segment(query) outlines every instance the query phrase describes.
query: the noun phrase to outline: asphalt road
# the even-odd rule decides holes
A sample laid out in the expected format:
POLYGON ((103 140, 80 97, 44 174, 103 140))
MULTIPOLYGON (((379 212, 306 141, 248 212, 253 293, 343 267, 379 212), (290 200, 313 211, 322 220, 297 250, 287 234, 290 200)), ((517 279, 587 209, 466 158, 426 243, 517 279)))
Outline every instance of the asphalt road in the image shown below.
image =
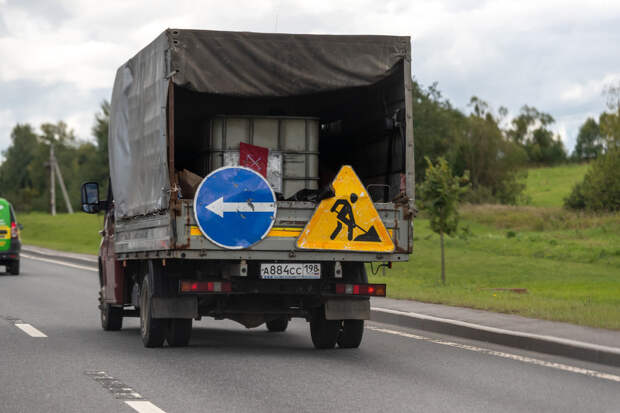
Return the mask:
POLYGON ((338 412, 469 411, 620 412, 620 369, 528 352, 369 322, 361 349, 321 351, 313 350, 306 322, 296 319, 285 333, 267 333, 264 327, 248 330, 234 322, 206 320, 195 322, 190 348, 144 349, 139 337, 137 319, 127 319, 121 332, 105 332, 100 329, 96 299, 98 287, 96 272, 22 258, 22 275, 0 274, 0 412, 134 412, 124 400, 141 396, 140 411, 191 412, 338 412), (32 337, 27 333, 42 332, 47 337, 32 337))

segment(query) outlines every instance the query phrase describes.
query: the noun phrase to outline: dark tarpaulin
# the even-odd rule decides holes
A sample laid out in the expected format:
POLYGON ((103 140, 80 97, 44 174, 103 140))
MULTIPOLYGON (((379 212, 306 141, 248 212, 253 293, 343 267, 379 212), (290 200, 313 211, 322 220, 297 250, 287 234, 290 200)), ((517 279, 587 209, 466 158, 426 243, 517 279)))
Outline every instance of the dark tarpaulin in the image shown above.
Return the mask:
POLYGON ((179 70, 174 79, 175 84, 200 92, 236 96, 270 97, 303 95, 373 84, 390 75, 399 62, 410 56, 410 37, 377 36, 300 35, 188 30, 173 30, 167 30, 171 44, 171 70, 179 70))
POLYGON ((167 157, 166 114, 169 77, 178 86, 197 92, 238 97, 282 97, 306 95, 372 85, 391 75, 403 60, 410 59, 410 37, 377 36, 300 35, 168 29, 130 60, 118 69, 112 94, 109 139, 110 169, 116 207, 116 218, 123 218, 148 214, 167 209, 170 196, 170 186, 167 157))

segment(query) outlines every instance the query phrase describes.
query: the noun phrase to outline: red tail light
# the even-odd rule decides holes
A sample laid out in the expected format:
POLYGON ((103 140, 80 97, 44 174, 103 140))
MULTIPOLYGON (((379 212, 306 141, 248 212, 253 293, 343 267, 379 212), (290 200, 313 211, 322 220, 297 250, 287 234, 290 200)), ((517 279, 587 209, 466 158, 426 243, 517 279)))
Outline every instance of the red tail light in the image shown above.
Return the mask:
POLYGON ((228 281, 198 281, 182 280, 180 284, 180 292, 186 293, 197 292, 195 293, 216 292, 231 292, 231 283, 228 281))
POLYGON ((11 222, 11 238, 13 238, 14 239, 19 237, 19 230, 15 222, 11 222))
POLYGON ((336 294, 354 295, 371 296, 380 296, 385 297, 386 293, 386 284, 336 284, 335 290, 336 294))

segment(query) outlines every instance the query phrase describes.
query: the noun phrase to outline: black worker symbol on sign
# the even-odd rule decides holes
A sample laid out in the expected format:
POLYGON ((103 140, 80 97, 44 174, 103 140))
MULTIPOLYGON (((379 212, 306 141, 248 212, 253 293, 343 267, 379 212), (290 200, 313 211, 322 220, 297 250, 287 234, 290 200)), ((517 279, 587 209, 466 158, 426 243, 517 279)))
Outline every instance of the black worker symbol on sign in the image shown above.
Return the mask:
POLYGON ((372 226, 367 230, 356 224, 353 212, 352 204, 355 204, 359 197, 354 192, 350 196, 351 203, 345 199, 338 199, 331 208, 330 212, 336 213, 338 221, 336 227, 330 237, 331 241, 335 239, 343 228, 343 224, 347 226, 347 238, 349 241, 353 240, 353 233, 356 228, 364 232, 356 237, 353 241, 377 242, 381 241, 375 228, 372 226))

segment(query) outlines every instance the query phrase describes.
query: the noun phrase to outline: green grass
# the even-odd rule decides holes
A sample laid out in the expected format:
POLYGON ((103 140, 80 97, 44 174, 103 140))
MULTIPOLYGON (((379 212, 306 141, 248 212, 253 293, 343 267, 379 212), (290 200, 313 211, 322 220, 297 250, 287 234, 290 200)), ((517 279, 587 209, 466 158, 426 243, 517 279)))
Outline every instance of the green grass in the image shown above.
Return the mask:
POLYGON ((579 227, 577 215, 543 231, 535 229, 539 218, 536 208, 514 208, 512 216, 522 217, 511 227, 506 225, 503 215, 493 211, 499 207, 488 207, 492 212, 483 213, 479 210, 465 208, 461 225, 471 233, 468 237, 446 238, 447 285, 440 284, 440 257, 438 236, 431 232, 427 219, 416 219, 415 224, 414 252, 409 262, 396 264, 384 279, 381 275, 371 276, 372 282, 387 282, 388 295, 393 298, 402 298, 516 314, 530 317, 567 322, 589 326, 620 330, 620 215, 592 217, 579 227), (494 288, 527 288, 527 294, 495 291, 494 288))
POLYGON ((532 206, 545 207, 562 207, 564 198, 568 196, 576 183, 582 180, 588 168, 588 164, 569 164, 559 166, 535 168, 528 169, 528 174, 525 193, 530 199, 532 206))
POLYGON ((24 244, 60 250, 80 253, 97 254, 101 238, 97 232, 102 229, 103 215, 79 213, 69 214, 58 214, 53 217, 48 213, 18 213, 18 221, 25 227, 21 232, 21 237, 24 244))

